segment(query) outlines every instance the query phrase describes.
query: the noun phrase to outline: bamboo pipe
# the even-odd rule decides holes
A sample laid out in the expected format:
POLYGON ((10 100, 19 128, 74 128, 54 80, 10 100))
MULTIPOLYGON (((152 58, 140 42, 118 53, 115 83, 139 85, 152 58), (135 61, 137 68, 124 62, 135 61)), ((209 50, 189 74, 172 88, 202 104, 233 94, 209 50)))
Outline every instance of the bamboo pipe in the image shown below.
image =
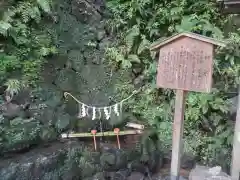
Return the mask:
POLYGON ((128 122, 126 125, 126 127, 130 127, 136 129, 143 130, 144 129, 144 125, 134 123, 128 122))
MULTIPOLYGON (((92 134, 90 133, 68 133, 70 134, 66 133, 62 133, 64 134, 61 134, 61 138, 75 138, 88 137, 92 137, 92 134)), ((126 130, 125 131, 121 131, 117 134, 120 136, 125 135, 132 135, 141 134, 144 132, 141 130, 126 130)), ((111 131, 106 131, 108 132, 104 132, 104 136, 113 136, 117 135, 115 133, 111 131)), ((102 133, 99 133, 95 134, 95 137, 99 137, 102 136, 102 133)))

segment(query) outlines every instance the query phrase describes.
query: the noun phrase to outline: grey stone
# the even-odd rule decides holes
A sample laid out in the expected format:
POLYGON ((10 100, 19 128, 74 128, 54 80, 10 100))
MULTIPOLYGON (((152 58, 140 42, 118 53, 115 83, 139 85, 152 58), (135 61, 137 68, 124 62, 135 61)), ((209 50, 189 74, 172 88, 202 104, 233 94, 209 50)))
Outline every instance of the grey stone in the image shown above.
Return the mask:
POLYGON ((126 179, 126 176, 127 178, 130 174, 130 170, 128 169, 124 169, 117 171, 115 174, 115 175, 113 179, 126 179))
POLYGON ((158 174, 154 174, 151 178, 153 179, 151 180, 163 180, 163 178, 161 174, 159 172, 158 174))
POLYGON ((231 177, 229 176, 225 173, 221 171, 221 167, 215 167, 211 168, 203 166, 198 166, 198 165, 190 172, 189 176, 189 180, 231 180, 231 177))
POLYGON ((91 4, 86 1, 82 0, 75 0, 73 1, 72 2, 72 13, 80 22, 87 23, 91 23, 92 21, 96 22, 97 20, 99 21, 101 20, 101 16, 96 8, 94 4, 91 4))
MULTIPOLYGON (((164 180, 172 180, 171 177, 172 176, 168 176, 164 178, 162 179, 164 180)), ((187 179, 181 176, 179 176, 178 180, 187 180, 187 179)), ((203 180, 203 179, 202 178, 202 180, 203 180)))
POLYGON ((32 179, 49 180, 58 180, 62 176, 65 180, 70 180, 80 176, 79 172, 81 172, 77 166, 70 166, 64 167, 64 162, 66 162, 66 158, 73 158, 67 160, 73 162, 74 162, 76 157, 65 156, 70 153, 68 151, 77 152, 81 149, 81 145, 76 142, 72 142, 66 144, 60 143, 56 143, 46 148, 36 149, 27 153, 23 155, 19 155, 10 160, 11 164, 6 160, 0 162, 0 177, 5 180, 28 180, 32 179), (60 175, 60 170, 62 167, 61 173, 60 175))
POLYGON ((181 168, 184 169, 190 169, 194 168, 194 167, 196 163, 195 157, 191 155, 187 154, 184 153, 181 158, 181 168))
POLYGON ((92 180, 105 180, 105 177, 103 172, 100 172, 95 175, 94 176, 92 180))
POLYGON ((142 173, 136 172, 132 172, 130 176, 129 177, 128 176, 126 180, 144 180, 144 175, 142 173))
POLYGON ((229 98, 230 106, 230 113, 233 114, 237 112, 237 106, 238 100, 238 96, 236 96, 234 97, 230 99, 229 98))

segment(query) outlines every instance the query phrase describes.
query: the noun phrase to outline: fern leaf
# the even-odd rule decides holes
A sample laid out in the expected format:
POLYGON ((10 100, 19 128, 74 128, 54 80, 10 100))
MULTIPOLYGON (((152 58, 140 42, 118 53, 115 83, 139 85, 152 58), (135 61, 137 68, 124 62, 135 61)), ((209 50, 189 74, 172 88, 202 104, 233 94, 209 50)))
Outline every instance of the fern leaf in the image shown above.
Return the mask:
POLYGON ((140 34, 139 29, 136 25, 134 27, 127 32, 127 36, 126 36, 125 40, 127 47, 129 53, 130 51, 133 46, 135 38, 140 34))
POLYGON ((39 23, 41 19, 41 15, 40 11, 38 7, 33 7, 32 11, 34 12, 31 14, 30 15, 32 19, 33 19, 38 23, 39 23))
POLYGON ((151 41, 149 41, 145 38, 144 37, 138 48, 138 54, 141 54, 144 50, 148 49, 151 43, 149 42, 151 41))
POLYGON ((50 2, 47 0, 37 0, 38 5, 39 5, 44 12, 49 13, 50 13, 51 9, 50 6, 50 2))
POLYGON ((12 8, 9 8, 6 12, 4 12, 2 19, 3 21, 7 22, 11 22, 12 21, 12 17, 16 14, 16 9, 12 8))
POLYGON ((182 20, 180 25, 176 25, 176 27, 175 27, 178 32, 191 31, 192 31, 193 27, 197 27, 196 26, 199 21, 193 16, 184 16, 182 20))

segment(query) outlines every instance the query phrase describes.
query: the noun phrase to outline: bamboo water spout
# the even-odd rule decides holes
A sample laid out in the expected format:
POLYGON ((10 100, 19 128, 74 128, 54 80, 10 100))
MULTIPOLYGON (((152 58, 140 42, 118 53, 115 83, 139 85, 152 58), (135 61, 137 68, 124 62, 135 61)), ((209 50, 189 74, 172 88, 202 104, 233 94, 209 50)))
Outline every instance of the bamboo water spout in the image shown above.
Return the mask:
MULTIPOLYGON (((66 133, 62 133, 64 134, 61 134, 61 138, 77 138, 90 137, 94 136, 91 133, 68 133, 70 134, 66 133)), ((144 132, 141 130, 127 130, 123 131, 120 131, 118 134, 119 136, 130 135, 142 134, 144 132)), ((112 131, 105 131, 107 132, 103 132, 104 134, 104 136, 115 136, 116 134, 112 131)), ((97 133, 95 136, 95 137, 99 137, 103 136, 102 133, 97 133)))

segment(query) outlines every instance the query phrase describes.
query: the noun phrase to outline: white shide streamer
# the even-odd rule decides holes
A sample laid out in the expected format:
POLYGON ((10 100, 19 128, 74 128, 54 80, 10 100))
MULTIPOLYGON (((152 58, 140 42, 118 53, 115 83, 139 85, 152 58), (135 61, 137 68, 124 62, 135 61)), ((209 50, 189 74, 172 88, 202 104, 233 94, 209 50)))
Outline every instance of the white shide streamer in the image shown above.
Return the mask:
POLYGON ((106 108, 108 107, 104 107, 104 113, 107 120, 110 118, 111 110, 111 109, 106 108))
POLYGON ((83 105, 81 107, 82 117, 84 117, 88 114, 86 112, 85 105, 84 104, 80 104, 83 105))
POLYGON ((115 104, 114 107, 114 112, 118 117, 120 115, 118 109, 119 105, 117 104, 115 104))
POLYGON ((88 105, 80 101, 70 93, 66 92, 64 94, 65 98, 67 98, 67 96, 71 96, 75 101, 79 103, 79 107, 80 106, 82 107, 78 109, 81 109, 81 117, 85 117, 88 116, 88 112, 87 112, 90 108, 92 111, 92 120, 93 120, 97 119, 97 114, 99 114, 99 116, 98 118, 101 118, 101 112, 103 109, 105 117, 108 121, 109 117, 110 119, 111 113, 112 108, 114 112, 118 117, 120 115, 120 111, 122 111, 122 106, 123 102, 124 102, 131 98, 131 97, 139 92, 140 92, 140 88, 139 90, 133 92, 131 95, 117 103, 113 104, 115 105, 99 107, 88 105))
POLYGON ((96 118, 96 107, 93 107, 92 110, 92 120, 95 120, 96 118))

